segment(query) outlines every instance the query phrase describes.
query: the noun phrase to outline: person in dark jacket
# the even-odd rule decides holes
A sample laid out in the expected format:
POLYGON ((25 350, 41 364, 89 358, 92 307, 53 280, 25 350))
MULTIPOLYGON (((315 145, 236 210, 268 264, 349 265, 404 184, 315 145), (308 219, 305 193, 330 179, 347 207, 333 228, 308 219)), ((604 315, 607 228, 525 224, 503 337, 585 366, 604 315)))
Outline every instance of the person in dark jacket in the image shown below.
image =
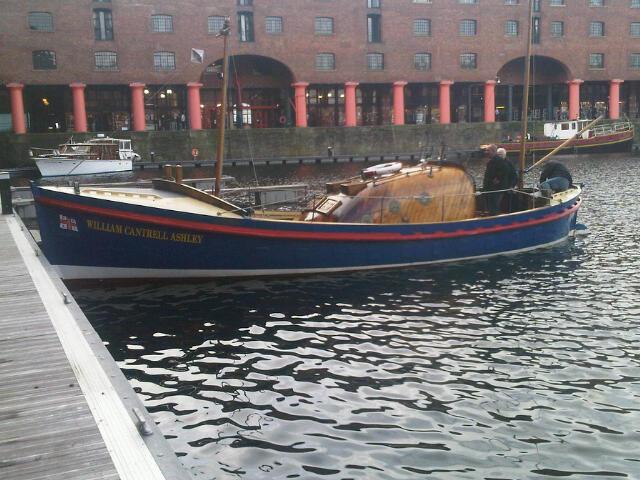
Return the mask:
POLYGON ((567 190, 573 183, 571 175, 567 168, 562 163, 555 161, 549 161, 542 169, 540 177, 540 189, 543 196, 548 197, 555 193, 567 190))
POLYGON ((491 215, 497 215, 500 211, 500 207, 505 191, 515 186, 514 180, 517 181, 517 176, 514 168, 510 162, 506 159, 506 151, 500 149, 502 155, 498 155, 498 150, 495 145, 490 145, 486 150, 486 154, 490 159, 486 166, 483 182, 483 190, 485 192, 488 213, 491 215))

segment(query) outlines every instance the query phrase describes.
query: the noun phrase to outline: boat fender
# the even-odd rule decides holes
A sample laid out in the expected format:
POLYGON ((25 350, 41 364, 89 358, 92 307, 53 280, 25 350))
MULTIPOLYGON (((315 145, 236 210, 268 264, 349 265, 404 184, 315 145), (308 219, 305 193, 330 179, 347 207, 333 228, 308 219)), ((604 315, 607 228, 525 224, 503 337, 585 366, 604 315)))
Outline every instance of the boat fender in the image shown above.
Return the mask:
POLYGON ((287 118, 283 115, 279 117, 279 122, 282 126, 283 125, 285 124, 287 119, 285 119, 287 118))
POLYGON ((402 169, 402 162, 391 162, 372 166, 367 168, 362 171, 363 178, 368 178, 396 173, 402 169))

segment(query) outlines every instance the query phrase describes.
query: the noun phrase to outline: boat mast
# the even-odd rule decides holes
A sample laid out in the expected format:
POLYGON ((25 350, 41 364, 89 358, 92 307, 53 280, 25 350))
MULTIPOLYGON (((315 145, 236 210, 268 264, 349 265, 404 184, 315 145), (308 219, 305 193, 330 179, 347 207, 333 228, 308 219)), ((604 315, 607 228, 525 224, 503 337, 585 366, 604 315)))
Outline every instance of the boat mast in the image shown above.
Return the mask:
POLYGON ((226 17, 222 28, 217 36, 223 36, 223 42, 222 89, 221 107, 219 111, 218 124, 218 136, 216 160, 214 193, 217 197, 220 192, 220 183, 222 172, 224 153, 225 126, 226 120, 227 98, 228 60, 228 53, 227 48, 228 38, 230 31, 230 22, 229 17, 226 17))
POLYGON ((518 183, 518 188, 522 188, 524 181, 526 144, 528 125, 529 87, 530 89, 530 74, 531 54, 532 40, 533 0, 529 0, 528 25, 527 44, 525 62, 522 108, 521 113, 522 117, 521 126, 521 139, 519 160, 518 183))

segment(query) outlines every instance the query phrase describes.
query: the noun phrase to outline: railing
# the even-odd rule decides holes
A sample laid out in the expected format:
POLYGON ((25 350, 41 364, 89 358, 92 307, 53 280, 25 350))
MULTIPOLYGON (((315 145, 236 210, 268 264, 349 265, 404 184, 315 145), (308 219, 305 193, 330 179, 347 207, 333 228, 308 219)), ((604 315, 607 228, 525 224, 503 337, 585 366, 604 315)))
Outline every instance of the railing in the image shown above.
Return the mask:
POLYGON ((593 127, 592 131, 594 136, 599 136, 608 135, 621 132, 628 131, 632 130, 631 122, 626 121, 622 121, 593 127))

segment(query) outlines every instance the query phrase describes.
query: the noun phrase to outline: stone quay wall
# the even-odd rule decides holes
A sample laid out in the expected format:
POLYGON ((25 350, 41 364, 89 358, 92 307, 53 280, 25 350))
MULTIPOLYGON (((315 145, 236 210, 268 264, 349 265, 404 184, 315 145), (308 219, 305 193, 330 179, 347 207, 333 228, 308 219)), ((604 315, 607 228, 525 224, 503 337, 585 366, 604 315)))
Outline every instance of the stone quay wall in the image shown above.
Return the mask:
MULTIPOLYGON (((464 154, 477 149, 482 144, 497 142, 517 135, 520 128, 519 122, 502 122, 498 123, 470 123, 361 127, 245 129, 230 129, 225 132, 225 159, 276 159, 284 157, 327 156, 327 147, 332 147, 333 154, 338 156, 351 155, 356 156, 438 152, 444 143, 449 155, 459 153, 464 154)), ((217 130, 190 131, 103 132, 107 135, 120 138, 131 138, 134 150, 139 153, 144 161, 175 162, 193 160, 192 151, 198 149, 198 160, 209 161, 216 159, 217 130)), ((78 141, 95 136, 95 133, 78 134, 64 133, 49 133, 17 135, 3 132, 0 136, 0 168, 30 167, 34 165, 29 156, 29 147, 52 148, 66 141, 73 135, 73 140, 78 141)))

